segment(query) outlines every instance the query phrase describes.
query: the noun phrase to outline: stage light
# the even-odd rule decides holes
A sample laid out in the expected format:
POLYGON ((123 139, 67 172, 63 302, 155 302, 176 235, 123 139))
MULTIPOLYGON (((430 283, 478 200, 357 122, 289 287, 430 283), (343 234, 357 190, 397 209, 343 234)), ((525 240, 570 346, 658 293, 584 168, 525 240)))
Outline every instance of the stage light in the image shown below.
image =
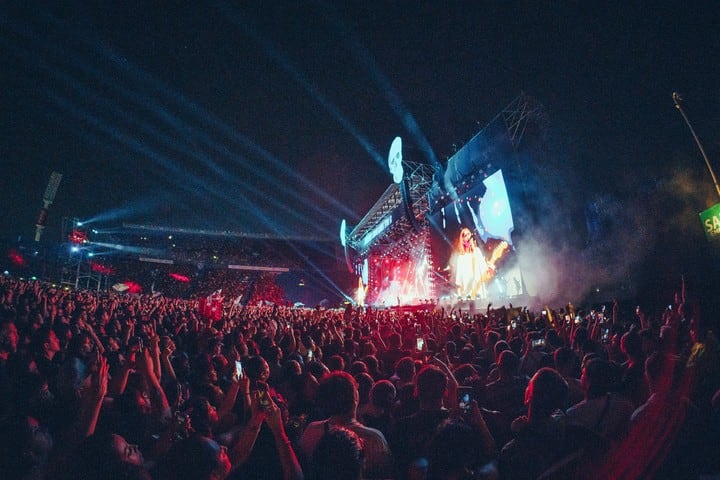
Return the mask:
POLYGON ((81 227, 83 226, 83 222, 78 221, 77 223, 76 221, 76 225, 77 227, 81 227))
POLYGON ((340 229, 340 240, 341 246, 345 247, 347 244, 347 240, 346 236, 347 234, 346 230, 347 226, 346 221, 345 219, 342 219, 340 229))
POLYGON ((393 181, 396 183, 400 183, 402 181, 404 173, 402 163, 402 142, 401 137, 395 137, 391 145, 388 155, 388 168, 393 177, 393 181))
POLYGON ((94 255, 94 253, 92 252, 88 252, 88 257, 93 257, 94 255))
POLYGON ((72 246, 70 250, 71 250, 71 252, 75 253, 79 251, 79 247, 75 246, 72 246))
POLYGON ((11 273, 7 270, 6 270, 2 273, 7 276, 11 273))

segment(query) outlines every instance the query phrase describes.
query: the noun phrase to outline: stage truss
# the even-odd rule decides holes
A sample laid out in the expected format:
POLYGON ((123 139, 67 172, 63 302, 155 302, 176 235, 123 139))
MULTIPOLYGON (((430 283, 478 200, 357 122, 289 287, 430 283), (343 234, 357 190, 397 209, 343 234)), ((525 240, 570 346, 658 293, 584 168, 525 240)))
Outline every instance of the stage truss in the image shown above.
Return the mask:
POLYGON ((371 250, 376 254, 381 254, 388 250, 411 233, 424 228, 427 223, 427 214, 429 210, 428 193, 433 183, 433 171, 432 166, 409 162, 404 162, 404 168, 408 171, 404 179, 405 185, 393 183, 386 190, 380 198, 360 222, 356 225, 347 238, 348 246, 357 252, 358 256, 363 257, 371 250), (408 205, 412 218, 408 218, 403 206, 403 187, 407 188, 408 205))
POLYGON ((539 131, 544 133, 547 129, 548 121, 544 106, 523 92, 507 106, 501 112, 513 148, 517 149, 522 140, 528 125, 531 124, 537 125, 539 131))

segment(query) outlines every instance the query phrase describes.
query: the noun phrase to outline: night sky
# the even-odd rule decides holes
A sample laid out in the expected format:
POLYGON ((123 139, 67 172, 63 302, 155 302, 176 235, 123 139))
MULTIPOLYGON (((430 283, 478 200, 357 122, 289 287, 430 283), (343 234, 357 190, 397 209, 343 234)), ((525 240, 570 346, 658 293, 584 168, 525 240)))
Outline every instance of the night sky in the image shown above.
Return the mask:
MULTIPOLYGON (((31 237, 47 180, 54 170, 64 175, 50 214, 46 237, 59 240, 61 217, 104 217, 101 228, 132 223, 281 234, 335 236, 342 217, 354 226, 392 181, 384 163, 391 140, 399 134, 407 144, 406 159, 429 162, 417 140, 424 137, 441 163, 522 91, 544 105, 550 122, 548 178, 536 182, 563 190, 580 207, 598 196, 641 205, 643 197, 670 195, 642 213, 664 224, 687 211, 691 216, 681 230, 693 242, 705 240, 697 214, 718 200, 705 165, 670 95, 677 90, 685 97, 684 108, 717 169, 720 135, 719 8, 712 2, 609 2, 318 2, 63 2, 63 7, 11 1, 0 9, 1 186, 2 238, 31 237), (685 196, 676 212, 661 210, 679 203, 674 195, 685 196), (688 188, 679 194, 674 181, 688 188)), ((583 229, 583 218, 569 219, 583 229)))

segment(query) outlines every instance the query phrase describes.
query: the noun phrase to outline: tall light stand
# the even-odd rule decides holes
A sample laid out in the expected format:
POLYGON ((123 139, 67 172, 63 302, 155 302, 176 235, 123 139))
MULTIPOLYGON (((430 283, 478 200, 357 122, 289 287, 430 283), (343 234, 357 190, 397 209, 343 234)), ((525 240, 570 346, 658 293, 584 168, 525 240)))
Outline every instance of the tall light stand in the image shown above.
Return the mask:
POLYGON ((709 171, 715 187, 719 197, 720 197, 720 187, 716 178, 715 174, 704 150, 704 149, 691 124, 683 110, 680 103, 682 101, 682 97, 676 92, 673 92, 672 96, 674 103, 676 107, 680 112, 687 125, 691 132, 702 155, 709 171))

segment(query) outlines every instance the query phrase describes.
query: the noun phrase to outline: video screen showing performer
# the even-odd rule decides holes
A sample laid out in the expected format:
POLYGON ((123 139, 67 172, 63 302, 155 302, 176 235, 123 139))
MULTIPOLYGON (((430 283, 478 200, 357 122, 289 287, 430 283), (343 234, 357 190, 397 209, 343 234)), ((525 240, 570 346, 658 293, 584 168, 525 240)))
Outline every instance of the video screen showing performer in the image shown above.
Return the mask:
POLYGON ((496 268, 495 263, 504 253, 508 246, 507 242, 503 241, 497 244, 494 248, 491 255, 487 258, 484 249, 478 243, 472 231, 464 226, 460 231, 457 240, 455 249, 451 258, 451 267, 457 296, 461 298, 469 298, 473 299, 479 296, 484 296, 483 287, 488 281, 494 277, 496 268))
POLYGON ((430 222, 433 233, 434 256, 439 274, 435 281, 439 295, 462 300, 484 299, 490 301, 501 301, 525 293, 516 285, 522 282, 520 273, 510 252, 514 250, 512 235, 514 227, 509 198, 502 172, 499 170, 467 187, 453 199, 445 198, 446 204, 436 211, 430 222))
POLYGON ((487 268, 487 263, 482 252, 469 228, 462 228, 459 234, 454 254, 455 259, 451 262, 454 266, 454 284, 458 290, 456 292, 459 297, 474 297, 473 292, 477 290, 477 284, 482 274, 487 268))

